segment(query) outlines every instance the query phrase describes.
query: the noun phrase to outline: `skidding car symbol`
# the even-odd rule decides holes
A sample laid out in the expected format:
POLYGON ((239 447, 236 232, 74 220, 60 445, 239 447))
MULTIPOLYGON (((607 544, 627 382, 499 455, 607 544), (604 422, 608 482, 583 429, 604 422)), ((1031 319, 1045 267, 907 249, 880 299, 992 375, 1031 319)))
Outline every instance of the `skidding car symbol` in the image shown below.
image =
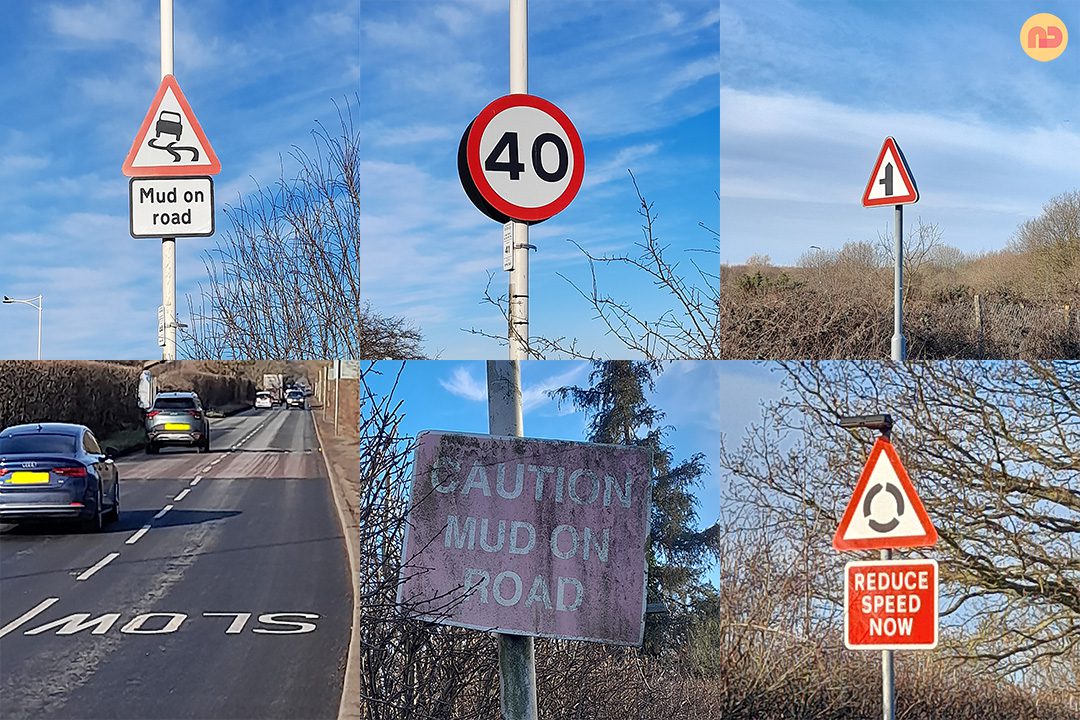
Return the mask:
POLYGON ((180 113, 164 110, 160 112, 155 125, 155 139, 164 134, 173 135, 178 142, 183 132, 182 119, 180 113))

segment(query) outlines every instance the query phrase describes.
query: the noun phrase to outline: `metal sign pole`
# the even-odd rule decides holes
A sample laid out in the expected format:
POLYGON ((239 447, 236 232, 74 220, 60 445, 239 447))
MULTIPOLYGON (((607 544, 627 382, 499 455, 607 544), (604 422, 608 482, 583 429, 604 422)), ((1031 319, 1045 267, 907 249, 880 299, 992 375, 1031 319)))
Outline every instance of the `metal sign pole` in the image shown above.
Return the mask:
MULTIPOLYGON (((176 306, 175 287, 176 265, 175 238, 162 238, 162 303, 165 309, 165 344, 162 357, 165 360, 176 360, 176 306)), ((160 0, 161 72, 162 78, 173 73, 173 0, 160 0)))
POLYGON ((895 208, 894 251, 895 264, 894 275, 894 332, 891 345, 891 359, 895 361, 906 361, 906 341, 903 334, 903 297, 902 293, 903 277, 903 205, 897 204, 895 208))
MULTIPOLYGON (((513 266, 510 272, 508 295, 508 324, 509 356, 511 360, 528 359, 529 323, 529 228, 527 224, 514 221, 512 225, 512 244, 513 266)), ((528 94, 528 88, 528 0, 509 0, 510 30, 510 94, 528 94)))
MULTIPOLYGON (((895 683, 894 650, 882 650, 882 714, 883 720, 895 720, 896 716, 895 707, 895 683)), ((883 437, 891 442, 891 433, 892 425, 891 420, 879 431, 883 437)), ((900 354, 899 358, 895 357, 896 345, 894 338, 894 360, 903 360, 905 351, 902 335, 900 336, 900 354)), ((892 549, 881 549, 879 557, 883 560, 892 560, 892 549)), ((902 223, 902 206, 896 205, 896 213, 898 228, 902 223)))
MULTIPOLYGON (((498 636, 499 648, 500 701, 503 720, 537 720, 537 696, 533 637, 500 632, 498 636)), ((487 360, 487 381, 489 424, 489 432, 493 435, 523 437, 523 427, 519 362, 515 358, 508 361, 487 360)))

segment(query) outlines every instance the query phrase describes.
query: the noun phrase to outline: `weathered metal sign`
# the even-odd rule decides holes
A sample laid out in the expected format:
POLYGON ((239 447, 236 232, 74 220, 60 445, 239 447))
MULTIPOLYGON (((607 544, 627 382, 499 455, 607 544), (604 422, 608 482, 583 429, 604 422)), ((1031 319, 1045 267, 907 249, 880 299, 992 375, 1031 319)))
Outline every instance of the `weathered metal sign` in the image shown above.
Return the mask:
POLYGON ((645 552, 650 502, 651 454, 648 449, 574 442, 428 431, 418 436, 404 553, 405 561, 397 601, 410 612, 432 622, 483 630, 630 645, 642 643, 645 596, 645 552))

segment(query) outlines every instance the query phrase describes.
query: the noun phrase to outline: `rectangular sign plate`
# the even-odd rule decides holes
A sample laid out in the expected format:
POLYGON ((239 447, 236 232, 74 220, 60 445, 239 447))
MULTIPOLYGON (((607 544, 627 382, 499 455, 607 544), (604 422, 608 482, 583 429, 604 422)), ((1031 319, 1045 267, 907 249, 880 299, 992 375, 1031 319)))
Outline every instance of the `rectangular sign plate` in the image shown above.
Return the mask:
POLYGON ((503 224, 503 271, 513 271, 513 222, 508 222, 503 224))
POLYGON ((849 649, 881 650, 886 649, 931 649, 937 646, 939 621, 938 608, 938 566, 936 560, 915 559, 909 560, 855 561, 845 565, 844 642, 849 649))
POLYGON ((213 235, 215 230, 213 180, 209 176, 190 177, 132 178, 129 183, 129 231, 133 238, 186 237, 203 237, 213 235))
POLYGON ((649 449, 577 442, 428 431, 418 437, 398 601, 406 611, 428 621, 480 630, 638 646, 643 639, 646 571, 645 548, 649 525, 652 456, 649 449))

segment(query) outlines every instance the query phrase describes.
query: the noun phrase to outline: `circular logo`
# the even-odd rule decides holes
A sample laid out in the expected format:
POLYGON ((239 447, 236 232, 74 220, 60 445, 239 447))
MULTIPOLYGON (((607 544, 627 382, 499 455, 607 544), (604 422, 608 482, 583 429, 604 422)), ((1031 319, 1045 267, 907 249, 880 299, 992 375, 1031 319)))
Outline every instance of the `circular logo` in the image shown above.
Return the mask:
POLYGON ((1055 15, 1048 13, 1039 13, 1029 17, 1020 30, 1020 42, 1023 49, 1031 58, 1041 62, 1047 62, 1055 59, 1063 53, 1068 43, 1068 31, 1063 21, 1055 15))
POLYGON ((567 116, 555 105, 539 97, 523 94, 513 94, 498 99, 489 104, 467 128, 459 146, 459 175, 465 191, 481 211, 500 222, 512 220, 535 223, 548 219, 567 207, 579 190, 583 179, 585 160, 580 136, 567 116))

